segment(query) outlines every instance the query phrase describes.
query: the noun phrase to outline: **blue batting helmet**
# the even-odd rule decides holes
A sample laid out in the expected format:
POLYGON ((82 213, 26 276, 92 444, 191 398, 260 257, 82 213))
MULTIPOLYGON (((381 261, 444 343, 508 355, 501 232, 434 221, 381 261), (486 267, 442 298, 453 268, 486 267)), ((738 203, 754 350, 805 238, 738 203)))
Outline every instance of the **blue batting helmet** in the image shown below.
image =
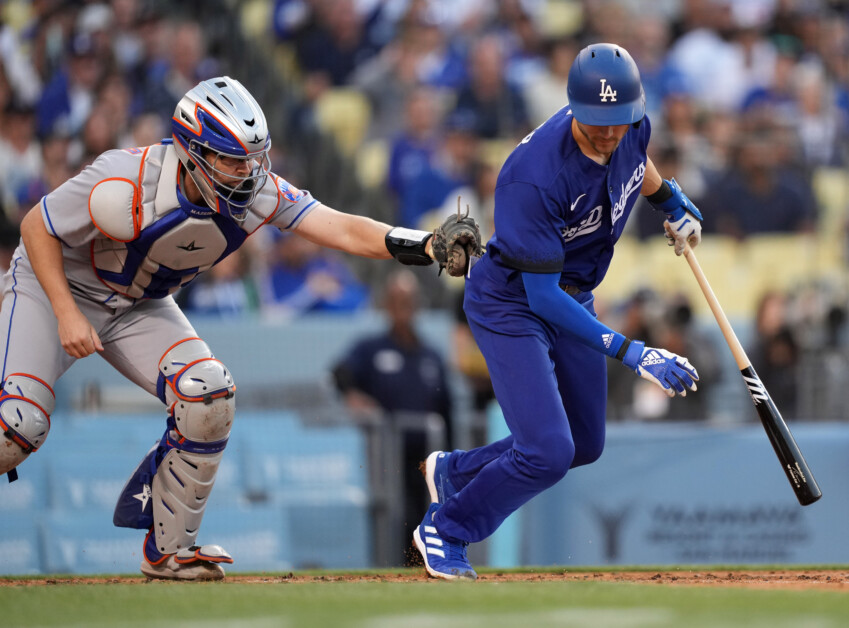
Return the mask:
POLYGON ((575 119, 584 124, 598 126, 605 126, 640 123, 645 113, 645 96, 637 66, 630 54, 622 47, 608 43, 601 43, 588 46, 579 52, 569 72, 567 88, 569 103, 575 119))

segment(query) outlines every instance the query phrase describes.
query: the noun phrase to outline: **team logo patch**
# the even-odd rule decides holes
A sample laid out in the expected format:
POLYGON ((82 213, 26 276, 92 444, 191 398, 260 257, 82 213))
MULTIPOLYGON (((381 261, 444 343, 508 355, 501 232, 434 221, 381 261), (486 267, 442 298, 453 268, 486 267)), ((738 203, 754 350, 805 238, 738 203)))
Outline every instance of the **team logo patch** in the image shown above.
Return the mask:
POLYGON ((305 195, 302 191, 280 178, 277 182, 277 186, 280 193, 285 199, 292 203, 298 202, 305 195))

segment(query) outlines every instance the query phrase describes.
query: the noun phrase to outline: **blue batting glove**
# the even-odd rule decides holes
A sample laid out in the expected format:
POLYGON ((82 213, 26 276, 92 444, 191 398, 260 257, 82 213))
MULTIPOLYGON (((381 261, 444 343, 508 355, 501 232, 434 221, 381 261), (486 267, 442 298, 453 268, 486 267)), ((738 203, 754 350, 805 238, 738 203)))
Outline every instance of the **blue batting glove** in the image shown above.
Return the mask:
POLYGON ((650 347, 646 348, 644 343, 639 341, 631 341, 622 360, 624 364, 633 370, 641 377, 661 387, 670 398, 678 394, 685 397, 687 389, 697 391, 696 382, 700 379, 695 368, 689 363, 687 359, 665 350, 650 347))
POLYGON ((674 178, 670 180, 664 180, 668 185, 672 193, 671 197, 664 201, 659 203, 652 203, 653 207, 657 210, 665 213, 670 223, 676 222, 683 218, 687 212, 688 212, 699 221, 703 220, 701 213, 687 196, 683 192, 680 186, 674 178))
POLYGON ((702 215, 692 202, 683 192, 680 186, 674 179, 665 180, 673 195, 666 200, 658 203, 652 203, 654 208, 665 213, 667 220, 663 223, 670 246, 675 246, 675 254, 680 256, 684 252, 686 244, 690 243, 691 248, 695 248, 701 241, 701 225, 702 215))

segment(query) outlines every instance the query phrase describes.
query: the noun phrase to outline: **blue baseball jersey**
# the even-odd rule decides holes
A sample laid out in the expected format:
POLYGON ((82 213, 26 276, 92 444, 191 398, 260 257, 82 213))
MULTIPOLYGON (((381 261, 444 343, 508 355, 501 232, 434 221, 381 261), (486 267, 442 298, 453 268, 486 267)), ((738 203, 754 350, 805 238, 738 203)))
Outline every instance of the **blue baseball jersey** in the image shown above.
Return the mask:
POLYGON ((497 180, 494 213, 495 234, 488 243, 484 257, 474 268, 466 287, 466 312, 480 324, 507 333, 523 333, 527 329, 522 319, 530 315, 521 272, 561 273, 560 283, 575 286, 586 293, 592 290, 603 280, 611 261, 614 247, 639 196, 645 173, 651 128, 647 116, 638 128, 629 128, 607 165, 600 165, 582 153, 570 130, 573 118, 569 107, 564 107, 524 139, 513 151, 504 164, 497 180))

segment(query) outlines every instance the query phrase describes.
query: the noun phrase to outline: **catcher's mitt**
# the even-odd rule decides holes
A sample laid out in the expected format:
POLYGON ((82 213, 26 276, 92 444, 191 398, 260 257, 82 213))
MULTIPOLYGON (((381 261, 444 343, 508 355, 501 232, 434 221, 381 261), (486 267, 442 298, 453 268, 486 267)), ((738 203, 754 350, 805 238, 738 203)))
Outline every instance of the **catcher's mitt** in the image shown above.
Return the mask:
POLYGON ((480 229, 474 219, 469 216, 469 208, 467 204, 465 216, 460 213, 460 197, 458 197, 458 207, 457 214, 449 216, 433 233, 432 248, 434 258, 440 264, 440 274, 445 268, 450 276, 460 277, 466 274, 472 256, 480 257, 482 253, 480 229))

